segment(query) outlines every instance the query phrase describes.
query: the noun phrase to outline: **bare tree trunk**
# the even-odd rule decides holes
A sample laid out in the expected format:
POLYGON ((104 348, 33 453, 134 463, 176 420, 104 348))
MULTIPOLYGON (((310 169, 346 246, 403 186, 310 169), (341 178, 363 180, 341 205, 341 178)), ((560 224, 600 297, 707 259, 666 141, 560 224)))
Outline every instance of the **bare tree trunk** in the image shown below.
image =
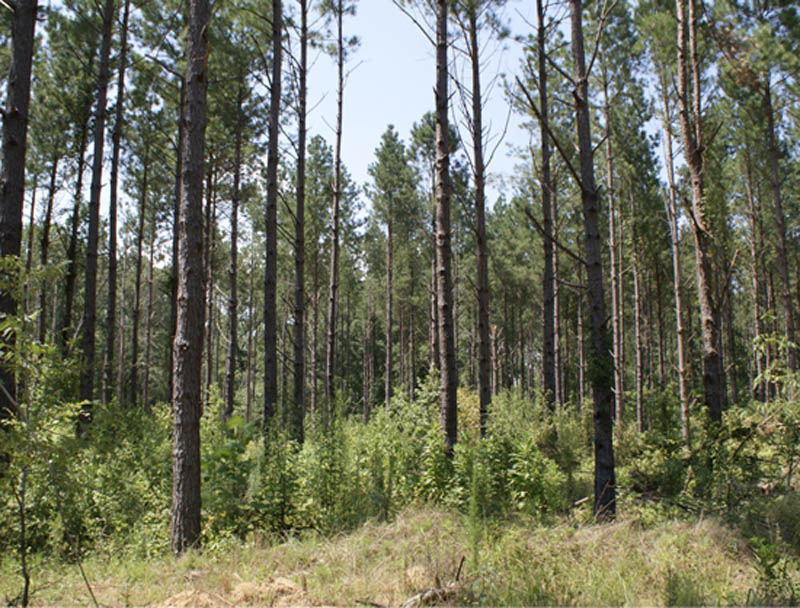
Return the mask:
MULTIPOLYGON (((415 351, 416 347, 415 340, 415 334, 414 313, 413 306, 409 306, 409 332, 410 336, 409 351, 409 396, 412 403, 415 399, 415 387, 416 379, 415 356, 415 351)), ((415 290, 412 282, 412 292, 416 291, 415 290)), ((413 277, 413 270, 412 268, 412 279, 413 277)))
MULTIPOLYGON (((125 340, 126 334, 126 328, 124 316, 124 308, 120 308, 117 330, 119 334, 118 339, 117 368, 115 381, 116 393, 120 402, 124 404, 125 398, 124 387, 126 358, 125 360, 126 350, 126 344, 125 340)), ((126 286, 127 282, 124 279, 120 284, 120 296, 122 302, 127 302, 126 297, 126 286)), ((125 276, 126 272, 126 267, 125 265, 127 256, 123 255, 122 260, 122 275, 125 276)))
POLYGON ((90 116, 86 115, 84 124, 80 126, 78 161, 76 175, 77 176, 74 197, 73 211, 70 222, 70 238, 67 251, 67 270, 65 280, 65 306, 57 337, 62 353, 66 353, 69 342, 71 338, 73 318, 74 296, 77 278, 78 231, 81 219, 81 210, 83 199, 83 183, 90 116))
MULTIPOLYGON (((251 251, 250 270, 248 305, 248 326, 247 349, 247 385, 245 411, 245 422, 250 423, 253 397, 253 335, 254 297, 254 284, 255 266, 252 253, 251 251)), ((251 248, 253 239, 251 237, 251 248)))
MULTIPOLYGON (((2 115, 3 125, 2 153, 3 159, 0 186, 0 257, 9 258, 20 256, 25 182, 25 166, 29 112, 32 61, 34 46, 34 35, 38 4, 37 0, 16 0, 12 26, 12 42, 6 108, 2 115)), ((0 392, 0 422, 14 417, 18 407, 15 402, 17 389, 15 372, 12 365, 1 365, 0 370, 0 381, 7 391, 0 392)), ((17 314, 17 304, 11 290, 1 290, 0 295, 0 314, 12 316, 17 314)), ((4 350, 12 350, 16 337, 12 335, 2 339, 4 350)), ((1 448, 0 458, 6 459, 5 448, 1 448)))
POLYGON ((148 180, 149 170, 149 147, 146 145, 142 159, 143 168, 139 207, 139 211, 136 245, 137 249, 133 311, 131 341, 130 396, 130 405, 134 407, 137 405, 138 395, 139 341, 139 331, 141 292, 142 260, 142 253, 144 241, 144 220, 147 213, 148 180))
MULTIPOLYGON (((777 142, 771 91, 770 75, 767 71, 764 87, 764 110, 767 116, 767 139, 769 150, 770 179, 772 187, 775 210, 775 217, 777 232, 777 248, 784 309, 784 320, 787 339, 793 345, 795 341, 794 308, 792 304, 788 268, 786 237, 786 224, 782 198, 781 185, 779 173, 777 142)), ((787 363, 790 370, 795 370, 797 366, 795 348, 791 347, 788 350, 788 358, 787 363)))
MULTIPOLYGON (((557 247, 552 247, 552 261, 553 273, 552 277, 553 291, 553 332, 554 380, 555 384, 554 405, 560 406, 565 404, 565 382, 564 378, 565 368, 563 364, 561 330, 561 288, 558 280, 560 275, 559 257, 557 247)), ((558 240, 559 231, 558 198, 554 180, 551 180, 550 189, 552 200, 553 222, 553 234, 558 240)))
POLYGON ((150 397, 150 380, 152 340, 153 295, 154 279, 154 254, 157 228, 156 221, 156 215, 154 211, 151 215, 150 237, 149 263, 147 289, 147 304, 145 320, 145 354, 143 392, 142 397, 143 408, 148 412, 150 409, 149 401, 150 397))
POLYGON ((576 116, 580 165, 580 183, 585 235, 585 258, 587 266, 587 279, 592 327, 592 384, 594 407, 595 476, 594 483, 595 498, 593 512, 597 519, 614 518, 616 488, 612 437, 613 375, 613 361, 609 353, 608 343, 599 224, 599 207, 597 190, 595 185, 589 109, 588 78, 585 64, 581 0, 570 0, 572 50, 574 66, 576 116))
POLYGON ((214 363, 213 350, 215 330, 214 323, 215 308, 214 301, 215 297, 214 262, 216 239, 216 202, 214 169, 213 164, 214 159, 212 153, 209 163, 206 179, 207 183, 206 194, 206 216, 205 259, 206 289, 206 317, 205 396, 205 404, 207 408, 210 404, 211 390, 214 373, 214 363))
POLYGON ((340 228, 340 209, 342 193, 341 172, 341 143, 342 135, 344 76, 344 48, 342 19, 344 9, 342 0, 336 0, 337 38, 337 114, 335 134, 334 189, 332 224, 328 314, 328 333, 326 343, 326 372, 325 391, 328 402, 329 414, 333 414, 332 410, 334 395, 335 356, 337 307, 338 275, 340 228))
POLYGON ((559 392, 557 384, 555 306, 555 276, 554 269, 553 222, 551 203, 552 183, 551 179, 548 102, 545 29, 545 11, 541 0, 536 0, 537 18, 538 78, 541 151, 541 195, 544 235, 543 243, 544 263, 543 292, 543 336, 542 341, 543 389, 546 402, 552 411, 558 402, 559 392))
MULTIPOLYGON (((180 215, 183 175, 183 153, 182 144, 184 137, 185 100, 186 92, 186 81, 182 78, 179 91, 179 107, 178 140, 175 151, 176 155, 173 220, 172 243, 172 266, 171 289, 170 328, 169 369, 172 370, 174 366, 174 350, 172 346, 177 332, 178 284, 177 275, 179 247, 179 231, 180 215)), ((169 373, 169 391, 170 399, 173 400, 173 374, 169 373)))
POLYGON ((96 331, 96 306, 100 192, 102 184, 105 132, 105 120, 110 60, 110 52, 114 11, 114 0, 106 0, 103 16, 103 29, 97 91, 97 103, 95 111, 93 165, 90 195, 84 294, 84 308, 82 324, 82 344, 83 356, 80 378, 80 397, 84 404, 79 415, 77 428, 78 434, 83 434, 91 421, 94 384, 96 349, 95 337, 96 331))
POLYGON ((171 521, 171 545, 174 552, 181 553, 199 544, 201 527, 200 420, 202 410, 201 379, 204 314, 204 291, 202 218, 206 106, 209 12, 208 0, 189 0, 189 23, 187 35, 186 101, 184 111, 185 126, 181 143, 183 162, 181 181, 179 214, 177 318, 173 360, 173 491, 171 521))
POLYGON ((703 342, 703 379, 705 404, 713 421, 720 421, 724 404, 723 382, 720 376, 719 329, 717 323, 717 308, 714 300, 712 280, 715 268, 711 247, 709 226, 705 211, 703 176, 703 158, 704 144, 701 127, 699 65, 696 49, 696 25, 695 0, 688 0, 688 22, 683 0, 676 0, 676 11, 678 19, 678 89, 679 111, 684 152, 691 178, 692 200, 692 228, 695 242, 697 279, 703 342), (691 114, 688 104, 687 60, 691 62, 693 74, 693 100, 691 114), (687 30, 691 57, 687 58, 687 30))
MULTIPOLYGON (((44 223, 40 239, 40 264, 42 268, 47 267, 49 260, 50 232, 52 221, 54 201, 59 162, 61 157, 59 151, 54 153, 51 166, 44 223)), ((47 284, 42 284, 39 294, 39 342, 44 344, 46 339, 46 333, 48 319, 47 308, 47 284)))
POLYGON ((102 387, 103 402, 107 403, 111 400, 113 387, 115 327, 117 312, 117 232, 119 161, 123 123, 123 116, 128 45, 128 31, 130 0, 124 0, 122 28, 120 35, 120 47, 114 130, 112 134, 112 156, 109 192, 109 204, 108 227, 109 236, 108 269, 108 296, 106 320, 106 336, 104 356, 104 371, 102 387))
POLYGON ((273 0, 272 14, 273 60, 270 99, 270 111, 267 171, 266 237, 267 243, 264 291, 265 295, 265 318, 264 322, 265 366, 263 427, 265 432, 265 446, 270 421, 274 415, 277 401, 277 313, 276 309, 277 275, 277 226, 279 118, 281 99, 282 38, 282 25, 283 17, 281 0, 273 0))
POLYGON ((294 321, 294 372, 292 431, 293 437, 302 444, 304 438, 304 424, 306 403, 305 314, 305 197, 306 147, 307 89, 308 10, 307 0, 299 0, 299 6, 301 23, 300 38, 299 88, 298 127, 298 151, 295 218, 295 244, 294 248, 295 266, 294 321))
POLYGON ((436 0, 436 154, 437 200, 436 211, 438 308, 441 372, 441 427, 444 434, 446 454, 451 458, 457 438, 457 405, 456 398, 458 378, 456 370, 451 271, 451 252, 450 203, 451 189, 449 171, 448 85, 447 36, 448 9, 447 0, 436 0))
POLYGON ((386 344, 385 361, 385 404, 388 409, 392 394, 392 373, 393 359, 392 354, 393 350, 392 346, 392 308, 393 286, 393 239, 392 210, 389 209, 387 215, 387 253, 386 257, 387 275, 385 306, 385 340, 386 344))
MULTIPOLYGON (((749 140, 745 135, 745 164, 746 188, 748 203, 750 233, 750 248, 752 268, 751 273, 751 283, 753 303, 753 336, 756 341, 761 334, 761 281, 760 277, 761 259, 759 252, 759 244, 757 218, 761 214, 753 192, 752 181, 752 171, 749 140)), ((752 385, 752 397, 763 401, 765 397, 764 383, 758 385, 754 381, 752 385)), ((756 351, 755 355, 756 377, 761 377, 764 367, 764 358, 762 354, 756 351)))
POLYGON ((231 204, 231 237, 230 252, 228 318, 228 342, 226 358, 226 369, 224 395, 223 421, 228 420, 233 413, 234 409, 235 386, 236 380, 236 362, 238 354, 238 288, 237 284, 238 260, 238 217, 242 160, 241 155, 242 133, 243 125, 244 81, 245 75, 241 73, 237 98, 237 117, 234 149, 234 175, 233 192, 231 204))
MULTIPOLYGON (((38 181, 39 175, 34 175, 32 188, 27 240, 26 245, 26 258, 24 275, 22 300, 24 317, 27 317, 30 310, 29 294, 33 255, 33 245, 35 234, 35 218, 36 196, 38 188, 38 181)), ((28 332, 27 322, 23 320, 23 331, 28 332)))
POLYGON ((312 303, 312 338, 310 358, 310 369, 311 395, 310 404, 312 416, 316 416, 317 412, 318 390, 318 384, 317 380, 318 372, 318 336, 319 314, 319 254, 318 247, 315 243, 313 266, 313 271, 312 288, 313 292, 312 303))
POLYGON ((485 435, 488 419, 488 410, 491 399, 490 374, 489 295, 488 248, 485 213, 485 167, 483 143, 483 123, 482 118, 483 102, 480 76, 481 70, 478 25, 478 6, 470 5, 466 8, 467 20, 465 35, 471 69, 472 93, 471 123, 473 148, 473 170, 475 185, 475 229, 476 245, 478 324, 478 363, 479 419, 481 438, 485 435))
POLYGON ((636 232, 636 215, 635 202, 632 191, 630 189, 629 194, 631 213, 631 245, 633 257, 633 264, 632 269, 634 293, 634 332, 635 354, 635 386, 636 424, 637 432, 642 433, 645 428, 645 419, 643 395, 644 386, 643 367, 643 355, 644 348, 643 344, 641 323, 642 311, 638 248, 636 232))
POLYGON ((662 97, 662 117, 665 134, 666 152, 665 164, 667 169, 669 196, 665 198, 665 205, 669 222, 672 254, 677 342, 679 393, 680 400, 682 437, 685 452, 688 454, 691 448, 690 419, 687 374, 686 332, 683 321, 682 276, 680 260, 680 253, 678 223, 678 209, 674 176, 674 159, 672 147, 672 134, 668 96, 668 86, 665 69, 660 69, 660 85, 662 97))
MULTIPOLYGON (((578 363, 578 407, 581 408, 585 398, 585 370, 584 347, 583 318, 583 293, 579 291, 576 295, 577 309, 577 330, 576 335, 578 363)), ((579 273, 579 279, 580 277, 582 273, 579 273)))
POLYGON ((363 347, 362 390, 362 421, 364 424, 368 423, 370 414, 372 386, 371 377, 371 362, 374 357, 374 353, 372 349, 373 326, 372 319, 372 304, 371 299, 368 294, 365 310, 363 347))
MULTIPOLYGON (((430 366, 440 369, 440 355, 438 325, 439 326, 437 301, 438 297, 437 279, 438 275, 437 268, 436 243, 436 217, 435 208, 432 216, 431 233, 432 248, 431 267, 430 300, 429 335, 430 341, 430 366)), ((434 183, 433 190, 435 193, 435 185, 434 183)), ((433 173, 435 182, 435 170, 433 173)))
POLYGON ((497 325, 492 325, 491 343, 492 381, 492 395, 495 396, 499 393, 500 378, 499 369, 498 350, 497 339, 497 325))
MULTIPOLYGON (((603 88, 605 131, 606 167, 606 186, 608 202, 609 242, 609 258, 611 290, 611 309, 614 374, 614 388, 615 416, 617 425, 622 425, 624 412, 623 366, 622 357, 621 325, 620 306, 621 292, 619 278, 618 246, 617 236, 615 194, 613 176, 613 158, 611 142, 611 132, 608 93, 608 79, 605 66, 603 66, 603 88)), ((637 411, 637 426, 638 424, 638 409, 637 411)), ((641 354, 637 351, 637 357, 641 354)))

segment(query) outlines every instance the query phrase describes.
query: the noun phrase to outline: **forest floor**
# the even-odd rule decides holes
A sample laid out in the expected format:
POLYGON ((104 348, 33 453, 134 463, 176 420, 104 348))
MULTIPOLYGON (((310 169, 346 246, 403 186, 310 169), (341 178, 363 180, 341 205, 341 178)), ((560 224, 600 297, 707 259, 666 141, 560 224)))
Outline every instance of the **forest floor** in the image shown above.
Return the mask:
MULTIPOLYGON (((477 523, 456 512, 419 506, 400 513, 389 523, 369 522, 351 532, 325 537, 314 533, 285 539, 254 535, 245 542, 230 540, 178 558, 167 556, 145 558, 98 552, 86 558, 82 565, 100 606, 231 606, 235 605, 288 606, 408 606, 419 605, 422 593, 429 591, 425 602, 446 605, 656 605, 751 604, 761 582, 758 559, 743 537, 714 518, 671 519, 624 513, 613 524, 593 525, 563 520, 544 523, 522 519, 477 523)), ((31 605, 93 605, 77 564, 31 559, 31 605)), ((10 601, 22 588, 16 556, 5 555, 0 570, 0 597, 10 601)))

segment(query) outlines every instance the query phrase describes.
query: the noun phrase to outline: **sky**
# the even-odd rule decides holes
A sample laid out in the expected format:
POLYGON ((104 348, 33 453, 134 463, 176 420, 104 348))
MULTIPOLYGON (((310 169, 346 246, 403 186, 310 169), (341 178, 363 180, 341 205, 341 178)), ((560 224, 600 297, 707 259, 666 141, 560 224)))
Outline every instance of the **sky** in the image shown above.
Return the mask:
MULTIPOLYGON (((368 166, 373 162, 380 139, 389 124, 393 124, 400 135, 407 143, 412 125, 434 107, 435 64, 433 47, 418 27, 389 0, 358 0, 356 16, 346 16, 344 22, 344 36, 357 35, 361 45, 350 57, 344 95, 342 157, 345 165, 358 184, 369 183, 368 166)), ((508 121, 508 106, 501 82, 497 83, 489 93, 484 122, 489 128, 490 140, 487 149, 498 148, 488 171, 496 177, 510 176, 517 160, 507 154, 508 145, 525 146, 529 135, 519 128, 519 118, 513 115, 508 121), (498 141, 505 128, 506 134, 498 147, 498 141)), ((308 76, 309 96, 309 134, 320 134, 333 144, 336 113, 336 70, 334 62, 328 56, 319 56, 311 68, 308 76)), ((512 82, 518 67, 521 54, 520 44, 508 40, 503 49, 493 52, 487 59, 482 78, 487 85, 497 73, 507 73, 512 82)), ((510 0, 505 10, 506 18, 514 34, 525 33, 531 29, 524 21, 534 22, 533 3, 510 0)), ((496 178, 488 187, 487 198, 491 205, 504 190, 496 178)), ((461 117, 456 106, 451 112, 451 120, 461 117)), ((461 134, 469 146, 467 132, 461 134)))

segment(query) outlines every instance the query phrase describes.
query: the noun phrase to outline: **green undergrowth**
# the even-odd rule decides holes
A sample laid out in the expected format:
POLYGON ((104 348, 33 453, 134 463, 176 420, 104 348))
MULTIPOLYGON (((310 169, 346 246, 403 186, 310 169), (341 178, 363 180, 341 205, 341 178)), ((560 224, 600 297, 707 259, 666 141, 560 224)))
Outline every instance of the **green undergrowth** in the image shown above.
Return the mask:
POLYGON ((671 389, 646 395, 644 432, 637 432, 633 420, 615 428, 618 519, 599 526, 592 521, 592 412, 589 404, 570 404, 551 412, 542 398, 508 391, 493 397, 486 437, 480 438, 477 394, 459 390, 459 438, 451 460, 446 457, 439 425, 439 380, 432 374, 410 400, 399 391, 388 407, 375 407, 367 424, 351 403, 337 402, 332 420, 307 420, 305 442, 300 444, 278 429, 263 437, 258 425, 237 415, 221 424, 219 397, 212 398, 202 421, 202 551, 175 561, 169 554, 171 415, 164 403, 147 412, 111 404, 95 407, 92 425, 84 437, 74 437, 76 405, 61 401, 56 389, 70 370, 44 364, 57 358, 45 351, 37 353, 40 373, 26 404, 26 417, 7 428, 8 468, 0 480, 0 560, 0 598, 12 604, 22 589, 22 557, 31 581, 31 600, 40 603, 86 603, 77 565, 83 564, 103 603, 141 605, 171 599, 172 605, 273 604, 280 595, 282 603, 398 603, 419 588, 437 586, 454 577, 464 559, 456 603, 602 605, 796 604, 800 595, 800 494, 798 490, 800 408, 795 377, 775 378, 785 389, 769 403, 751 402, 729 409, 718 424, 695 412, 689 449, 681 441, 678 404, 671 389))

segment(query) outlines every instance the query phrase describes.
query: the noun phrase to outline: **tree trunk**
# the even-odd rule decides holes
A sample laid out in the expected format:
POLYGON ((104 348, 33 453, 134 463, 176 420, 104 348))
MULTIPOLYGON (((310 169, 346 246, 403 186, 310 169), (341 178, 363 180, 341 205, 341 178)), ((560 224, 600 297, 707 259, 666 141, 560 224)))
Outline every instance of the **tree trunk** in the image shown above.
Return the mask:
POLYGON ((106 317, 106 336, 104 356, 104 371, 102 387, 103 402, 108 403, 112 398, 114 367, 115 328, 117 311, 117 231, 119 160, 121 145, 125 91, 125 78, 127 65, 128 35, 130 0, 124 0, 122 29, 120 33, 120 49, 114 129, 112 135, 112 157, 109 193, 109 205, 108 226, 109 236, 108 269, 108 297, 106 317))
MULTIPOLYGON (((788 268, 786 236, 786 224, 783 206, 778 160, 777 142, 769 72, 767 72, 764 87, 764 110, 767 116, 767 141, 769 149, 770 182, 772 187, 777 233, 777 249, 784 308, 784 320, 787 340, 793 345, 795 341, 794 308, 792 304, 788 268)), ((790 370, 794 371, 797 367, 795 347, 790 347, 787 352, 788 358, 787 363, 790 370)))
POLYGON ((492 374, 492 395, 494 396, 499 393, 499 386, 500 382, 499 371, 497 336, 497 325, 492 325, 491 342, 491 352, 492 374))
POLYGON ((207 408, 210 404, 211 388, 213 380, 214 366, 213 348, 214 340, 214 315, 215 311, 214 300, 214 291, 215 287, 213 267, 214 263, 216 228, 216 205, 214 169, 213 164, 214 160, 212 152, 209 159, 206 181, 206 209, 204 249, 205 263, 206 317, 205 347, 206 351, 205 360, 205 392, 204 401, 207 408))
POLYGON ((576 116, 580 165, 580 183, 585 235, 585 254, 592 332, 591 379, 594 405, 595 493, 593 514, 599 519, 613 518, 615 512, 615 478, 612 436, 613 377, 614 371, 612 358, 609 354, 600 238, 598 193, 595 185, 589 109, 588 84, 585 64, 581 0, 570 0, 572 50, 574 66, 576 116))
POLYGON ((344 89, 344 66, 343 31, 342 22, 344 9, 342 0, 337 0, 335 9, 337 24, 337 114, 335 132, 334 187, 332 222, 330 269, 329 284, 328 318, 326 348, 326 373, 325 390, 328 403, 329 413, 332 417, 333 412, 336 332, 338 277, 339 247, 340 233, 340 209, 342 194, 341 171, 341 154, 343 93, 344 89))
POLYGON ((114 12, 114 0, 106 0, 103 15, 103 29, 97 91, 97 103, 95 111, 93 165, 90 195, 84 294, 84 309, 82 325, 82 342, 83 358, 80 377, 80 399, 84 401, 78 421, 78 433, 83 434, 91 421, 94 385, 96 350, 95 338, 96 330, 96 306, 100 195, 102 183, 105 133, 105 120, 109 74, 111 41, 114 12))
POLYGON ((603 96, 604 104, 603 109, 605 124, 606 172, 606 186, 608 202, 609 242, 609 258, 611 290, 611 313, 614 371, 614 396, 616 425, 622 425, 624 412, 623 366, 622 355, 620 302, 621 292, 619 278, 619 269, 617 239, 615 194, 613 176, 613 158, 611 142, 611 132, 608 93, 608 76, 604 65, 603 70, 603 96))
POLYGON ((441 373, 441 425, 445 440, 446 455, 451 458, 457 438, 457 405, 456 396, 458 379, 456 370, 451 272, 451 253, 450 204, 451 190, 449 171, 448 85, 447 36, 448 6, 446 0, 436 0, 436 182, 437 186, 436 225, 437 284, 441 373))
MULTIPOLYGON (((22 300, 23 308, 23 314, 26 318, 30 311, 29 294, 33 255, 33 245, 35 234, 35 218, 36 196, 38 188, 38 175, 34 175, 33 182, 33 187, 31 193, 31 200, 29 218, 28 234, 26 248, 26 257, 22 300)), ((23 323, 23 331, 28 332, 27 323, 23 323)))
POLYGON ((541 195, 544 234, 543 243, 544 265, 543 290, 543 331, 542 346, 543 388, 545 400, 550 409, 554 410, 557 402, 558 392, 556 381, 555 324, 555 289, 553 231, 553 221, 551 205, 552 186, 550 160, 549 121, 546 56, 545 11, 541 0, 536 0, 537 17, 538 79, 541 152, 541 195))
POLYGON ((183 165, 179 212, 177 317, 173 362, 173 491, 171 521, 171 547, 174 552, 181 553, 199 544, 201 528, 200 419, 202 410, 201 381, 203 333, 204 325, 203 222, 202 218, 207 79, 209 7, 208 0, 189 0, 189 23, 187 35, 186 101, 184 111, 185 126, 181 143, 183 165))
MULTIPOLYGON (((174 350, 172 346, 177 332, 178 284, 177 276, 179 247, 179 231, 181 200, 182 195, 183 155, 182 144, 184 137, 184 130, 186 83, 182 78, 180 86, 179 105, 178 141, 176 147, 176 163, 174 197, 172 241, 172 273, 170 279, 171 286, 169 367, 171 371, 174 367, 174 350)), ((173 374, 169 373, 169 390, 170 400, 173 400, 173 374)))
POLYGON ((242 160, 241 155, 244 92, 244 74, 241 73, 237 98, 237 117, 235 138, 233 194, 231 204, 231 233, 229 279, 228 324, 228 343, 227 347, 224 398, 223 420, 227 421, 233 413, 234 409, 235 384, 236 380, 236 365, 238 354, 238 290, 237 286, 238 256, 238 216, 242 160))
POLYGON ((299 0, 301 22, 300 39, 300 63, 298 67, 299 90, 298 125, 298 148, 295 223, 295 245, 294 249, 295 263, 294 324, 294 351, 293 385, 294 397, 292 423, 292 435, 301 444, 304 439, 304 425, 306 400, 305 317, 305 196, 307 85, 308 11, 307 0, 299 0))
POLYGON ((684 0, 676 0, 676 11, 678 19, 678 89, 679 111, 684 154, 691 178, 692 204, 692 229, 695 243, 698 296, 702 326, 703 352, 702 358, 703 368, 704 401, 712 421, 720 422, 724 403, 723 381, 720 376, 719 329, 717 323, 717 311, 712 283, 715 267, 710 245, 710 231, 705 211, 703 176, 704 167, 700 104, 699 62, 696 50, 696 27, 695 0, 688 0, 688 25, 684 7, 684 0), (691 114, 688 104, 687 60, 691 62, 693 74, 693 100, 691 114), (687 30, 691 55, 687 59, 687 30))
MULTIPOLYGON (((564 377, 566 370, 563 364, 561 330, 561 287, 559 283, 560 270, 558 248, 552 247, 552 263, 553 273, 552 277, 553 291, 553 354, 554 376, 554 406, 564 405, 566 401, 565 394, 566 394, 564 377)), ((557 190, 555 186, 555 180, 550 181, 550 190, 552 201, 553 223, 553 232, 555 239, 559 239, 559 223, 557 190)))
POLYGON ((88 113, 84 123, 80 128, 76 186, 75 187, 73 210, 70 222, 70 238, 67 251, 67 270, 65 280, 65 302, 64 311, 57 337, 62 353, 66 354, 69 342, 73 336, 71 334, 73 319, 74 296, 78 270, 77 266, 78 234, 81 217, 81 210, 83 199, 83 182, 86 158, 85 159, 90 117, 88 113))
POLYGON ((265 445, 270 421, 274 415, 277 398, 277 319, 276 303, 277 281, 277 210, 278 188, 278 155, 279 121, 281 98, 282 39, 282 0, 273 0, 272 15, 273 60, 270 99, 270 111, 267 171, 266 236, 267 243, 264 291, 265 295, 265 319, 264 323, 265 363, 263 427, 265 434, 265 445))
POLYGON ((316 237, 315 240, 312 286, 313 293, 312 302, 312 337, 310 359, 310 373, 311 393, 310 404, 312 416, 316 417, 317 412, 318 390, 318 337, 319 315, 319 250, 316 237))
POLYGON ((473 167, 475 183, 475 199, 477 271, 478 311, 478 350, 479 420, 481 437, 485 436, 488 420, 488 410, 491 399, 490 373, 489 300, 488 249, 486 230, 485 207, 485 169, 483 144, 482 95, 480 77, 480 51, 478 38, 477 7, 472 5, 468 9, 468 42, 467 46, 471 65, 472 87, 472 114, 471 118, 473 149, 473 167))
POLYGON ((149 170, 149 147, 146 146, 142 160, 143 164, 143 173, 139 205, 139 212, 136 245, 137 249, 133 311, 131 342, 130 403, 133 408, 137 405, 138 395, 139 340, 140 305, 141 297, 142 254, 144 239, 144 219, 147 213, 148 180, 149 170))
POLYGON ((676 190, 674 178, 674 159, 672 147, 672 132, 670 118, 666 72, 662 69, 660 73, 660 80, 662 99, 662 117, 665 134, 666 154, 665 163, 667 170, 669 196, 664 198, 670 230, 673 270, 677 343, 679 392, 680 401, 682 438, 685 452, 689 454, 691 447, 689 400, 687 374, 686 332, 683 321, 682 276, 680 258, 680 250, 678 226, 678 210, 676 190))
MULTIPOLYGON (((637 432, 642 433, 645 428, 645 418, 643 394, 644 388, 643 364, 644 350, 641 323, 642 311, 640 269, 636 231, 636 215, 635 202, 632 190, 628 190, 631 213, 631 246, 633 257, 632 269, 634 294, 634 333, 635 355, 635 386, 636 424, 637 432)), ((619 418, 617 423, 621 424, 619 418)))
MULTIPOLYGON (((2 116, 3 122, 3 133, 2 150, 3 158, 0 191, 2 198, 0 209, 0 257, 9 258, 20 256, 25 182, 25 164, 27 145, 32 60, 34 45, 34 34, 38 4, 37 0, 17 0, 15 7, 12 28, 12 44, 10 68, 7 84, 8 90, 5 111, 2 116)), ((18 408, 16 401, 16 377, 12 361, 10 366, 0 365, 0 384, 7 388, 7 392, 0 392, 0 422, 13 418, 18 408)), ((13 317, 17 312, 17 303, 11 290, 0 290, 0 314, 13 317)), ((2 339, 4 350, 13 351, 16 336, 11 335, 2 339)))
MULTIPOLYGON (((248 304, 248 326, 247 349, 247 383, 245 413, 245 421, 249 424, 251 417, 251 413, 253 394, 253 389, 252 385, 253 377, 253 335, 254 297, 254 280, 255 270, 252 252, 251 252, 249 285, 248 304)), ((251 248, 253 244, 253 240, 251 236, 251 248)))
MULTIPOLYGON (((55 192, 56 192, 58 168, 61 156, 60 151, 54 153, 51 165, 44 222, 40 239, 40 264, 43 269, 48 265, 49 259, 50 233, 52 221, 55 192)), ((46 339, 46 332, 48 319, 47 308, 47 285, 43 284, 40 289, 39 296, 39 342, 44 344, 46 339)))
POLYGON ((154 278, 154 256, 157 227, 155 209, 151 215, 150 230, 149 266, 148 270, 147 293, 147 305, 145 319, 145 350, 144 373, 142 400, 143 407, 146 411, 150 412, 150 378, 151 366, 152 334, 154 278))
POLYGON ((389 408, 392 391, 392 373, 393 359, 392 354, 393 350, 392 345, 392 308, 393 286, 393 228, 391 219, 392 211, 390 208, 387 214, 388 219, 387 224, 387 249, 386 264, 387 270, 385 306, 385 340, 386 344, 385 353, 385 406, 389 408))
MULTIPOLYGON (((438 275, 437 268, 436 243, 436 213, 434 208, 431 225, 431 272, 430 295, 429 339, 430 343, 430 357, 429 366, 439 370, 440 368, 440 355, 438 325, 439 325, 437 304, 438 296, 437 279, 438 275)), ((433 171, 434 181, 435 182, 435 171, 433 171)), ((435 191, 435 183, 433 190, 435 191)))
MULTIPOLYGON (((760 276, 761 262, 761 257, 759 253, 759 246, 757 218, 761 215, 753 192, 752 181, 752 169, 749 144, 749 139, 745 135, 745 171, 750 233, 751 273, 751 282, 753 305, 753 339, 757 342, 761 334, 761 280, 760 276)), ((761 400, 765 399, 764 383, 751 382, 752 398, 761 400)), ((764 368, 764 357, 760 352, 755 351, 756 378, 760 378, 764 368)))

